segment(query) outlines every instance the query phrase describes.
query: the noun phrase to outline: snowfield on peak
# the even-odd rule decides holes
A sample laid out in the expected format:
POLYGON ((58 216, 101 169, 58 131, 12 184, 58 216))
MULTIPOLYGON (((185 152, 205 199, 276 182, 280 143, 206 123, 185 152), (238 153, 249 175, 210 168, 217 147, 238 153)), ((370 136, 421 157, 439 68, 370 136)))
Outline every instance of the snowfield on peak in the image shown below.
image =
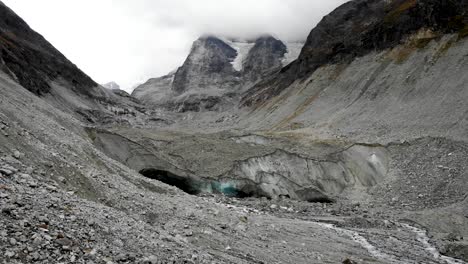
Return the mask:
MULTIPOLYGON (((255 42, 231 41, 232 40, 223 39, 224 42, 233 48, 237 51, 237 56, 232 62, 233 68, 237 71, 243 71, 243 65, 244 61, 247 57, 251 49, 255 46, 255 42)), ((298 58, 303 47, 305 43, 297 42, 289 42, 281 41, 287 46, 287 52, 281 62, 282 62, 283 67, 287 65, 298 58)))
POLYGON ((237 57, 231 62, 233 66, 233 68, 237 71, 242 71, 243 67, 243 63, 250 51, 254 46, 256 44, 253 42, 237 42, 226 40, 225 41, 226 43, 237 51, 237 57))

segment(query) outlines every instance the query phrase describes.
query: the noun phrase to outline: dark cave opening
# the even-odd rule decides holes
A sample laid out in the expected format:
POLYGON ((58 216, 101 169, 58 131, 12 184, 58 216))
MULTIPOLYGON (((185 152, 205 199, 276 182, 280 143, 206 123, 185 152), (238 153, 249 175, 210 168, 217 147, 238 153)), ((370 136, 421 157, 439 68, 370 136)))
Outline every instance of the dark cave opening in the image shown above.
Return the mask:
POLYGON ((228 197, 235 198, 245 198, 254 197, 254 194, 252 193, 243 191, 233 187, 225 187, 227 188, 223 188, 220 192, 226 196, 228 197))
POLYGON ((228 181, 224 182, 211 182, 212 189, 216 192, 220 193, 228 197, 244 199, 245 198, 256 198, 265 197, 270 198, 270 196, 261 190, 257 185, 248 183, 243 183, 239 184, 239 182, 233 181, 231 182, 228 181))
POLYGON ((335 203, 335 200, 331 199, 333 198, 323 197, 318 197, 320 198, 315 198, 306 200, 307 202, 314 203, 318 203, 331 204, 335 203))
POLYGON ((150 168, 148 169, 142 169, 139 173, 147 178, 157 180, 172 186, 176 187, 189 194, 194 195, 199 194, 200 190, 196 186, 196 185, 191 179, 174 174, 168 171, 150 168))

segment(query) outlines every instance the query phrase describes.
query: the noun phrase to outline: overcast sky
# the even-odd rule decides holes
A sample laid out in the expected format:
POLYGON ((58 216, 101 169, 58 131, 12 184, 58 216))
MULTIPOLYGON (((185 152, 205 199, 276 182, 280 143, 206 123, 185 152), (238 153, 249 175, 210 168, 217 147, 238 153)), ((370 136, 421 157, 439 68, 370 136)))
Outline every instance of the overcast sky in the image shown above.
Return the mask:
POLYGON ((347 0, 1 0, 21 16, 34 29, 40 33, 67 57, 100 84, 114 80, 129 92, 136 83, 145 81, 149 78, 163 75, 175 69, 182 64, 188 54, 192 42, 202 34, 212 34, 243 38, 247 38, 264 33, 269 33, 287 41, 297 41, 304 40, 310 31, 322 17, 347 0))

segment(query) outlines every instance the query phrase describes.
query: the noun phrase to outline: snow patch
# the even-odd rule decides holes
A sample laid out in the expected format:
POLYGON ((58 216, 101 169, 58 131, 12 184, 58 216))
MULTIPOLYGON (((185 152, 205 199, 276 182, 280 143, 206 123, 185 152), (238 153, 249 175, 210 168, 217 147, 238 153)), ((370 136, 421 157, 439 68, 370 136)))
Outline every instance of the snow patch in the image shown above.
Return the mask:
POLYGON ((231 138, 236 141, 235 142, 239 144, 244 143, 256 145, 266 145, 270 143, 271 141, 271 140, 265 137, 256 135, 247 135, 249 136, 245 136, 237 138, 231 138))
POLYGON ((112 82, 107 83, 102 85, 104 87, 110 90, 119 90, 120 88, 120 86, 116 83, 112 81, 112 82))
POLYGON ((282 60, 283 67, 289 64, 298 58, 302 49, 304 45, 304 43, 288 43, 286 42, 285 44, 287 48, 287 52, 284 56, 282 60))
POLYGON ((237 56, 231 63, 236 71, 242 71, 243 67, 243 63, 248 54, 253 47, 254 47, 255 43, 251 42, 241 42, 225 40, 226 43, 230 46, 237 51, 237 56))

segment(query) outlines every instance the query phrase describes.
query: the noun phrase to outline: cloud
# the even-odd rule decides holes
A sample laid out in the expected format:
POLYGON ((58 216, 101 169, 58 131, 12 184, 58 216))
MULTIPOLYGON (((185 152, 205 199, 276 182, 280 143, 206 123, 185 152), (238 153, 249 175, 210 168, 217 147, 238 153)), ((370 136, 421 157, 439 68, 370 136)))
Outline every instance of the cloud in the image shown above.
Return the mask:
POLYGON ((250 38, 263 33, 269 33, 287 41, 296 41, 305 40, 311 29, 327 14, 346 0, 199 0, 86 0, 74 1, 52 0, 2 0, 27 21, 33 29, 44 35, 49 41, 95 80, 101 83, 115 81, 128 91, 138 82, 142 82, 149 78, 163 75, 181 65, 188 54, 192 42, 202 34, 212 34, 238 38, 250 38))

